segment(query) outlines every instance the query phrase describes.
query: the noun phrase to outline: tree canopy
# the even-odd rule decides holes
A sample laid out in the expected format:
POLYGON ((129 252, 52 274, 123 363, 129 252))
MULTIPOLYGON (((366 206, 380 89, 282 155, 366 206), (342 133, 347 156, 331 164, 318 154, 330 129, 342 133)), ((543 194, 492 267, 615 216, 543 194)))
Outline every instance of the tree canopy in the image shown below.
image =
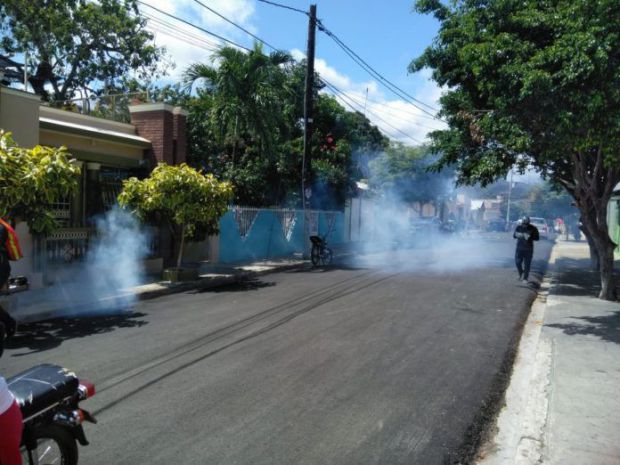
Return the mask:
POLYGON ((54 204, 59 202, 77 189, 80 169, 75 162, 69 159, 69 155, 64 148, 54 148, 39 146, 29 149, 19 147, 8 133, 0 131, 0 216, 26 221, 31 231, 36 234, 49 234, 56 228, 57 224, 52 212, 54 204))
MULTIPOLYGON (((28 58, 29 82, 37 94, 42 95, 47 101, 66 101, 79 92, 91 93, 112 85, 132 70, 143 78, 150 78, 155 74, 162 51, 153 44, 153 35, 145 29, 146 21, 138 13, 137 0, 30 0, 26 2, 19 0, 3 0, 0 4, 0 55, 9 58, 27 53, 28 58)), ((24 65, 12 60, 22 76, 24 65)))
POLYGON ((169 221, 180 229, 179 236, 180 244, 177 262, 177 268, 181 266, 184 242, 186 237, 194 237, 198 232, 207 233, 216 233, 219 228, 219 219, 225 213, 232 194, 232 186, 227 182, 220 182, 211 174, 203 174, 185 164, 173 166, 160 163, 147 178, 140 180, 134 177, 123 181, 123 189, 118 199, 120 205, 130 210, 143 221, 156 215, 169 221))
POLYGON ((419 0, 416 4, 417 11, 434 14, 440 21, 439 32, 433 44, 409 66, 413 72, 426 67, 432 68, 435 81, 449 89, 441 99, 441 116, 447 120, 450 129, 432 133, 433 149, 441 155, 439 166, 456 164, 460 182, 487 184, 504 175, 515 165, 521 169, 533 166, 554 183, 565 187, 579 207, 585 228, 594 241, 601 259, 602 297, 611 299, 614 293, 613 276, 613 244, 607 232, 606 208, 614 187, 620 180, 620 35, 617 31, 620 3, 614 0, 589 1, 585 0, 522 1, 510 0, 464 0, 448 5, 436 0, 419 0))

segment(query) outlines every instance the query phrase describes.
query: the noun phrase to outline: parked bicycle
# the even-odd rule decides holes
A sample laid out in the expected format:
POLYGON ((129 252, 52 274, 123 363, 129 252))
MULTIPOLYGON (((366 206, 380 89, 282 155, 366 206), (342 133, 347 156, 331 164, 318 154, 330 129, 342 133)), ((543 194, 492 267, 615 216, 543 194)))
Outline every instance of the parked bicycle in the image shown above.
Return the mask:
POLYGON ((310 241, 312 242, 311 255, 311 261, 314 266, 323 265, 328 265, 332 263, 333 257, 333 253, 331 249, 327 247, 327 243, 325 239, 318 236, 310 236, 310 241))

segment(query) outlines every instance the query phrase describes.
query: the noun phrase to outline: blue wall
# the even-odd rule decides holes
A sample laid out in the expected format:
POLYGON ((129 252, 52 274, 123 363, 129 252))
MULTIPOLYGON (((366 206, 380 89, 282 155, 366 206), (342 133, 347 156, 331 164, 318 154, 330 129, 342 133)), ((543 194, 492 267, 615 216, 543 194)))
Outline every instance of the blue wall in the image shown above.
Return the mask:
MULTIPOLYGON (((300 210, 295 212, 295 223, 290 235, 290 241, 286 238, 284 229, 275 211, 265 209, 259 211, 252 225, 245 238, 241 237, 234 213, 230 211, 223 216, 220 221, 219 252, 219 262, 226 263, 248 261, 291 256, 296 253, 303 252, 304 241, 303 234, 303 214, 300 210)), ((344 242, 344 216, 342 212, 319 212, 318 232, 322 236, 330 232, 326 239, 330 245, 340 244, 344 242), (334 224, 329 232, 329 215, 335 215, 334 224)))

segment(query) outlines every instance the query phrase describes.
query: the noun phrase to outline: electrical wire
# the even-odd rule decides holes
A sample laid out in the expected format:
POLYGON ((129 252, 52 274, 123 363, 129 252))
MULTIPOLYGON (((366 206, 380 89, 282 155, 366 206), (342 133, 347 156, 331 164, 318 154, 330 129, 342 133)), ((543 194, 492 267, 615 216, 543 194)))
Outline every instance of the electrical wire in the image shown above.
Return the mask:
POLYGON ((257 0, 260 2, 282 8, 290 10, 306 15, 308 15, 308 12, 286 5, 266 0, 257 0))
POLYGON ((224 16, 210 7, 206 5, 199 0, 194 0, 194 2, 211 12, 230 24, 241 30, 258 41, 264 44, 273 50, 278 51, 278 49, 255 35, 251 32, 229 19, 224 16))
MULTIPOLYGON (((353 100, 345 93, 329 82, 322 78, 320 78, 320 81, 333 91, 336 95, 336 97, 340 97, 341 101, 351 108, 356 112, 361 113, 358 106, 356 109, 355 105, 362 106, 353 100), (352 102, 353 104, 349 103, 352 102)), ((385 120, 378 115, 374 112, 368 111, 370 113, 376 118, 400 134, 410 139, 419 144, 423 144, 423 142, 416 138, 406 133, 385 120)))
MULTIPOLYGON (((384 102, 380 102, 376 100, 369 100, 377 106, 386 107, 382 109, 380 108, 375 108, 375 112, 380 110, 390 115, 395 116, 391 110, 399 110, 407 114, 417 117, 424 116, 422 115, 416 114, 402 109, 390 107, 384 102)), ((411 123, 429 130, 439 130, 439 128, 431 127, 415 121, 412 121, 411 123)), ((349 93, 348 92, 347 96, 361 106, 362 104, 359 99, 349 93)))
POLYGON ((325 27, 320 20, 316 20, 320 31, 325 33, 329 37, 357 64, 369 74, 373 77, 377 79, 392 92, 418 109, 437 120, 444 121, 434 114, 419 105, 424 106, 435 112, 438 111, 436 108, 417 99, 390 81, 377 71, 348 46, 332 32, 325 27))
POLYGON ((140 0, 137 0, 138 3, 148 7, 166 16, 181 22, 201 31, 217 38, 223 41, 246 51, 250 52, 250 49, 234 42, 224 37, 210 31, 181 18, 173 15, 140 0))
POLYGON ((146 15, 142 15, 148 20, 147 29, 155 33, 160 33, 201 49, 214 53, 218 51, 220 44, 206 40, 203 38, 196 35, 187 33, 178 29, 159 22, 156 17, 150 17, 146 15))

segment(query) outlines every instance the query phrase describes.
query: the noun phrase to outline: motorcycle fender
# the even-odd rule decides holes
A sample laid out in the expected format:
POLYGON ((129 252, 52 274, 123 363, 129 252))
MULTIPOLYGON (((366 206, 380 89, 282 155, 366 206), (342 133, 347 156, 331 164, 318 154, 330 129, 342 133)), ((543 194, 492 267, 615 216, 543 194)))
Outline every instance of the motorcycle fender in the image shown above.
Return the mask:
POLYGON ((85 446, 89 445, 89 443, 87 439, 86 438, 84 430, 82 426, 78 425, 73 428, 73 434, 76 439, 79 443, 80 445, 85 446))

